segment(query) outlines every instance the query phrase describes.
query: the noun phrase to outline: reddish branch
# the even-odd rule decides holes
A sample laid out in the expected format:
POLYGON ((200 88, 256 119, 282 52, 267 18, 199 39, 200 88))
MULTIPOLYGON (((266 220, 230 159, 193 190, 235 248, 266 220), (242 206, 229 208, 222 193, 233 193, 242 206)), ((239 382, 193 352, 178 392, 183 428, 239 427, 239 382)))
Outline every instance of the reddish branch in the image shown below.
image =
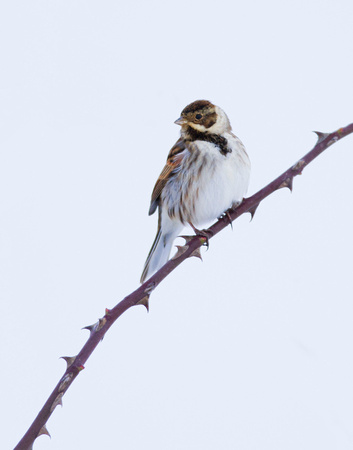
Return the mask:
MULTIPOLYGON (((148 302, 150 294, 167 275, 186 259, 192 256, 200 256, 200 248, 205 242, 205 237, 195 236, 185 238, 186 242, 184 246, 178 248, 177 254, 170 260, 154 275, 131 294, 126 297, 111 310, 106 310, 104 316, 95 324, 86 328, 90 331, 90 337, 76 357, 64 357, 67 363, 67 369, 34 421, 14 450, 31 450, 34 440, 41 434, 49 434, 46 428, 46 423, 56 406, 61 403, 62 397, 83 368, 85 363, 105 334, 117 319, 121 315, 132 306, 143 304, 148 310, 148 302)), ((211 237, 218 233, 241 215, 248 212, 253 216, 260 202, 275 191, 283 187, 292 188, 293 178, 301 173, 308 164, 331 145, 347 135, 353 133, 353 123, 330 134, 317 132, 318 140, 314 148, 296 163, 272 182, 252 196, 246 199, 234 210, 229 210, 225 216, 221 218, 207 230, 211 237)))

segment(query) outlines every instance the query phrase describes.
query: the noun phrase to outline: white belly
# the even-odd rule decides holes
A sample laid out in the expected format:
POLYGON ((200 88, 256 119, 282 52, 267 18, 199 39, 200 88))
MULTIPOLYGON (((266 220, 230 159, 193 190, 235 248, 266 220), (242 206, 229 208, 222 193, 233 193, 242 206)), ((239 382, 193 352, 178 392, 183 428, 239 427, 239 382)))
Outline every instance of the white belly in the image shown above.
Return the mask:
POLYGON ((217 146, 212 143, 201 141, 196 141, 190 145, 190 151, 185 157, 178 173, 168 181, 163 193, 162 203, 171 219, 178 219, 183 223, 191 222, 194 226, 199 227, 214 220, 235 203, 241 202, 248 188, 250 169, 250 163, 242 143, 239 139, 227 133, 228 147, 233 151, 223 156, 217 146))

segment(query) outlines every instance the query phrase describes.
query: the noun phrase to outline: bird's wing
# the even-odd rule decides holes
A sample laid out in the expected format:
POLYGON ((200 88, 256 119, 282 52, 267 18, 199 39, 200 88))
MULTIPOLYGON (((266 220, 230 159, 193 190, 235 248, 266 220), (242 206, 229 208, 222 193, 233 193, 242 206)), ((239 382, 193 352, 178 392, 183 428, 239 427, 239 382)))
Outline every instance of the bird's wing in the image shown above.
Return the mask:
POLYGON ((150 215, 154 213, 159 203, 159 199, 162 191, 170 177, 174 173, 179 169, 182 161, 185 155, 185 151, 186 147, 185 142, 181 137, 175 144, 170 151, 168 155, 166 164, 163 169, 155 185, 152 193, 149 214, 150 215))

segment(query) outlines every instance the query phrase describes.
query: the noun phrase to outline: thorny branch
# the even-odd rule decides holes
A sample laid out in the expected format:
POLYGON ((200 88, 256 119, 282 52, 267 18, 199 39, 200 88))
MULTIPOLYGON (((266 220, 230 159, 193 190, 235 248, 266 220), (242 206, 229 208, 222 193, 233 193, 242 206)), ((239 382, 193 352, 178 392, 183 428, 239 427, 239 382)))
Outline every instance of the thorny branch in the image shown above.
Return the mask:
MULTIPOLYGON (((50 436, 46 427, 47 421, 58 404, 62 404, 62 397, 83 368, 85 363, 103 337, 116 320, 129 308, 136 305, 144 305, 148 311, 149 298, 151 293, 167 275, 186 259, 192 256, 200 256, 200 247, 205 244, 206 238, 202 236, 185 236, 185 246, 178 246, 177 254, 162 267, 159 271, 132 293, 126 297, 111 310, 106 309, 104 317, 94 324, 85 328, 90 331, 90 336, 84 346, 76 357, 63 357, 67 364, 66 370, 36 418, 14 450, 29 450, 33 448, 33 443, 38 436, 45 434, 50 436)), ((228 210, 227 214, 208 229, 210 238, 229 225, 230 220, 233 221, 243 214, 248 212, 253 216, 260 202, 275 191, 281 188, 286 187, 292 190, 293 178, 302 173, 303 169, 314 159, 330 146, 342 138, 353 132, 353 123, 332 133, 326 133, 316 132, 318 140, 313 149, 281 175, 251 197, 247 198, 234 210, 228 210)))

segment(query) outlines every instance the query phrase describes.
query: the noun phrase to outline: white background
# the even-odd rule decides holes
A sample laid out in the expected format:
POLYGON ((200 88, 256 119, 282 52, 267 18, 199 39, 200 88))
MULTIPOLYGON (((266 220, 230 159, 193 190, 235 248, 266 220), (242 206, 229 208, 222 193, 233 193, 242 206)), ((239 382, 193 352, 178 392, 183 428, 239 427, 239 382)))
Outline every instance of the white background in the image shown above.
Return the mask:
MULTIPOLYGON (((316 138, 311 130, 332 131, 353 121, 353 4, 351 0, 319 1, 99 1, 31 1, 3 2, 0 8, 1 71, 0 76, 0 266, 1 448, 11 449, 26 431, 64 371, 65 363, 57 358, 78 353, 89 334, 80 328, 94 322, 136 287, 156 230, 157 216, 147 217, 151 190, 180 129, 173 123, 185 106, 196 99, 209 99, 226 110, 235 132, 243 141, 253 162, 249 196, 272 180, 313 147, 316 138)), ((252 223, 247 214, 212 240, 202 263, 195 258, 186 261, 152 294, 149 315, 142 306, 124 313, 99 346, 47 424, 53 439, 43 436, 37 440, 34 449, 142 449, 341 450, 353 448, 353 394, 352 195, 353 135, 328 149, 294 181, 294 191, 280 190, 261 204, 252 223)))

